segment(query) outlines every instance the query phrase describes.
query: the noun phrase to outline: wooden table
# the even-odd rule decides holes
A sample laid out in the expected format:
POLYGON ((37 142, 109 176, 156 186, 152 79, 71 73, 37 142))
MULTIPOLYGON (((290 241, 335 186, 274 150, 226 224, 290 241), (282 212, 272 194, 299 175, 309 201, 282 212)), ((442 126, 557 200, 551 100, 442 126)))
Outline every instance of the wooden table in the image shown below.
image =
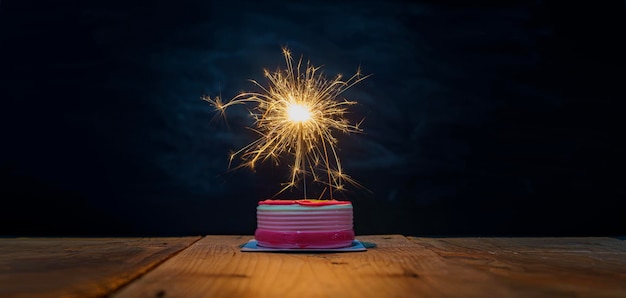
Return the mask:
POLYGON ((612 238, 420 238, 397 235, 357 236, 362 241, 376 243, 377 247, 364 252, 334 253, 279 253, 241 252, 239 246, 249 240, 252 236, 216 236, 172 238, 0 238, 0 297, 96 297, 101 296, 124 297, 558 297, 565 296, 610 297, 626 297, 626 242, 612 238))

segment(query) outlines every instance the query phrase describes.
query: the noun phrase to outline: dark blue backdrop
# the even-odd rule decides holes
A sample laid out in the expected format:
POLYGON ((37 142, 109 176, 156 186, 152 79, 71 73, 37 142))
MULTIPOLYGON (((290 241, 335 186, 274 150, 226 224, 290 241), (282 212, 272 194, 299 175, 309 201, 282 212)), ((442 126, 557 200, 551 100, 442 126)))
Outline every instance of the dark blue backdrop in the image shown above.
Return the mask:
MULTIPOLYGON (((345 94, 359 103, 350 116, 354 121, 365 117, 364 134, 340 137, 340 153, 346 172, 367 187, 371 193, 353 188, 344 195, 355 204, 355 226, 358 234, 393 233, 420 235, 606 235, 626 233, 621 206, 626 196, 623 137, 624 111, 626 13, 623 1, 554 4, 542 1, 506 1, 496 5, 486 1, 369 1, 358 3, 313 2, 288 4, 277 1, 151 1, 5 0, 0 3, 1 146, 0 157, 0 235, 142 235, 253 234, 256 202, 274 194, 287 177, 287 168, 261 167, 255 174, 245 169, 227 173, 228 152, 250 142, 255 136, 242 127, 251 123, 244 109, 233 109, 228 116, 229 126, 211 120, 214 115, 201 95, 232 97, 242 90, 257 90, 246 79, 263 81, 262 69, 283 66, 280 48, 288 45, 296 56, 303 55, 331 76, 340 73, 350 76, 360 64, 364 73, 374 75, 345 94)), ((298 190, 281 197, 299 198, 298 190)))

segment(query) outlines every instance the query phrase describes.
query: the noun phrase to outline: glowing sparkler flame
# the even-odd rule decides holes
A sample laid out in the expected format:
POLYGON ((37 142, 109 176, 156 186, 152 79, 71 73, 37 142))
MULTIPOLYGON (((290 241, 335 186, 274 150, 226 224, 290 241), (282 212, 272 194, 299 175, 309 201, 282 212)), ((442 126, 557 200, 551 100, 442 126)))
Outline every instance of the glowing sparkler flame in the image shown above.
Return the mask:
POLYGON ((311 119, 311 113, 308 107, 301 104, 296 103, 292 103, 288 106, 287 110, 288 116, 291 121, 296 122, 306 122, 311 119))
POLYGON ((278 158, 284 154, 293 156, 291 179, 277 195, 294 186, 308 175, 312 176, 314 181, 326 185, 330 191, 330 198, 333 198, 332 190, 344 190, 344 182, 359 185, 343 172, 336 148, 337 140, 331 133, 335 130, 346 133, 361 132, 358 124, 351 124, 344 116, 348 107, 357 103, 346 99, 338 100, 339 95, 355 84, 368 77, 360 75, 360 71, 345 81, 340 74, 334 80, 329 80, 319 71, 321 67, 316 67, 307 62, 305 70, 301 73, 302 57, 294 68, 292 55, 287 48, 282 48, 287 68, 273 73, 265 70, 264 74, 269 82, 268 87, 264 87, 252 79, 251 81, 262 89, 263 93, 251 92, 241 93, 226 103, 218 98, 202 97, 218 111, 223 114, 228 107, 239 104, 257 104, 250 112, 255 121, 252 130, 259 134, 259 138, 231 155, 230 160, 239 155, 243 161, 239 167, 246 166, 254 169, 257 162, 273 159, 278 164, 278 158), (320 178, 320 172, 325 173, 324 178, 320 178))

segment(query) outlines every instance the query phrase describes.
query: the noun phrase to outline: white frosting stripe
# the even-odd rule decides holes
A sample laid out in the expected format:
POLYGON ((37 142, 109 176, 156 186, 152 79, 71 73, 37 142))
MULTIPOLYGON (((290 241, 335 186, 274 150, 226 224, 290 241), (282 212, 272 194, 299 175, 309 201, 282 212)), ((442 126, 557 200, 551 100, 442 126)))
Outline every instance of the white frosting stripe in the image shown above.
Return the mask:
POLYGON ((257 227, 261 229, 277 231, 292 231, 315 232, 330 232, 340 230, 351 230, 353 227, 353 211, 351 205, 308 206, 294 205, 260 205, 257 209, 257 227))

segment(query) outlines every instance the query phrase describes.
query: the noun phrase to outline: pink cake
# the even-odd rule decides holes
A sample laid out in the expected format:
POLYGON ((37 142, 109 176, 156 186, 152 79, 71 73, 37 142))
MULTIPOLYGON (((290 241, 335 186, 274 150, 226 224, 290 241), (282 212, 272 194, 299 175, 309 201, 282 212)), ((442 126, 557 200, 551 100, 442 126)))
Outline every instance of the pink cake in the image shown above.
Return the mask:
POLYGON ((257 229, 255 233, 255 238, 260 246, 274 248, 338 248, 350 246, 354 240, 353 219, 353 211, 352 204, 346 201, 326 200, 266 200, 259 202, 257 209, 257 229))

